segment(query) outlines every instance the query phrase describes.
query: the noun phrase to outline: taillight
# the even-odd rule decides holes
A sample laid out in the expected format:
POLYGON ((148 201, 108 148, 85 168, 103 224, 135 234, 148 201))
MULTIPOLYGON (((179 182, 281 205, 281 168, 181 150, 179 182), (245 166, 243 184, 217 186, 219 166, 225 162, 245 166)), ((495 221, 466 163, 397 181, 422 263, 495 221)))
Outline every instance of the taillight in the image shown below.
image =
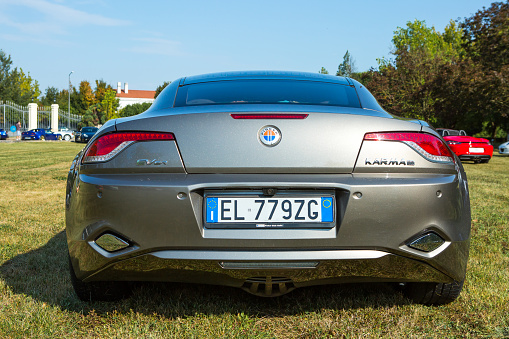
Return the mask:
POLYGON ((135 142, 150 141, 171 140, 175 139, 173 133, 145 132, 120 132, 116 133, 106 134, 96 139, 92 145, 88 149, 84 157, 82 162, 85 163, 101 162, 108 161, 129 145, 135 142))
POLYGON ((308 114, 282 114, 278 113, 274 114, 272 113, 266 114, 268 113, 258 114, 260 113, 252 114, 240 114, 234 113, 236 114, 231 114, 232 119, 303 119, 307 118, 308 114))
POLYGON ((364 140, 381 141, 392 141, 404 143, 413 149, 426 159, 433 162, 447 163, 454 162, 454 156, 446 145, 437 137, 431 134, 410 132, 382 132, 380 133, 369 133, 364 135, 364 140))

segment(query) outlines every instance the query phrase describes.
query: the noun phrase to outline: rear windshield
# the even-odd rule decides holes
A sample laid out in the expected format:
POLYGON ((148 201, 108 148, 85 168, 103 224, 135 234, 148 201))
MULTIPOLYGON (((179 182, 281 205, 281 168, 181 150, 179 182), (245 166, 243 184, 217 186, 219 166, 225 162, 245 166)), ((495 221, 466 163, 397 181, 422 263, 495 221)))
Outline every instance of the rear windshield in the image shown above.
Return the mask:
POLYGON ((349 86, 335 83, 289 80, 241 80, 198 83, 182 86, 178 90, 174 107, 205 105, 244 104, 283 104, 318 105, 352 107, 360 108, 360 103, 354 88, 349 86))
POLYGON ((95 132, 99 129, 95 127, 83 127, 81 131, 84 132, 95 132))

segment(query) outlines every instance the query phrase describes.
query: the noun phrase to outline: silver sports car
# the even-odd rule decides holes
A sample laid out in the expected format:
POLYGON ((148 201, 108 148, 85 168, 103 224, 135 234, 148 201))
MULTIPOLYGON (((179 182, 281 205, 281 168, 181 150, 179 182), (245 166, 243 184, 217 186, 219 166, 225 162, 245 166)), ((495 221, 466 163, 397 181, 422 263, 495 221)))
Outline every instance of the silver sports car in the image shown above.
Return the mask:
POLYGON ((304 286, 353 282, 400 282, 407 296, 419 304, 445 304, 458 298, 464 282, 469 249, 471 219, 467 181, 461 164, 436 131, 423 121, 402 119, 385 112, 366 88, 354 79, 310 73, 260 71, 221 73, 187 77, 172 82, 158 97, 149 110, 136 116, 108 121, 74 159, 68 177, 66 195, 66 228, 72 283, 81 300, 110 300, 125 296, 132 281, 157 281, 214 284, 238 287, 259 296, 278 296, 304 286))

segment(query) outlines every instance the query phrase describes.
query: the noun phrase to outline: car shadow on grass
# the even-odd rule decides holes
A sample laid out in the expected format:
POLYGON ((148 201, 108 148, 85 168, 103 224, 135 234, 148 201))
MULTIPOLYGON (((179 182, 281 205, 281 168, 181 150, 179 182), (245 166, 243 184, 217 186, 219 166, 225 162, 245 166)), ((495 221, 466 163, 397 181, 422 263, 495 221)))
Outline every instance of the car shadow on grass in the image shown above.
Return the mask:
POLYGON ((115 302, 82 302, 75 295, 70 282, 68 267, 65 232, 62 231, 49 240, 43 247, 18 255, 7 261, 0 268, 0 276, 14 294, 23 294, 37 301, 56 306, 65 310, 87 314, 92 310, 96 313, 117 312, 137 312, 149 315, 156 314, 170 318, 192 316, 198 314, 213 315, 243 313, 247 315, 263 317, 275 317, 299 314, 306 312, 319 312, 325 309, 381 308, 411 303, 390 284, 379 283, 373 284, 351 284, 329 285, 300 288, 280 297, 272 298, 257 297, 237 288, 197 284, 163 283, 133 283, 133 293, 131 297, 115 302))

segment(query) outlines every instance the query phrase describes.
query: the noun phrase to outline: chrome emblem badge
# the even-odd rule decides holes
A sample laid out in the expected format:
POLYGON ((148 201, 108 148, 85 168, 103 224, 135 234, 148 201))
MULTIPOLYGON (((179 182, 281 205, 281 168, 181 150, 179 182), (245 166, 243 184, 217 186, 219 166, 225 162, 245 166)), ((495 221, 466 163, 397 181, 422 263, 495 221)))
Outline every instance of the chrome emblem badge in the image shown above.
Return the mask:
POLYGON ((281 132, 277 127, 273 126, 266 126, 262 128, 261 128, 258 134, 259 136, 260 141, 265 145, 270 147, 275 146, 281 141, 282 136, 281 132))

